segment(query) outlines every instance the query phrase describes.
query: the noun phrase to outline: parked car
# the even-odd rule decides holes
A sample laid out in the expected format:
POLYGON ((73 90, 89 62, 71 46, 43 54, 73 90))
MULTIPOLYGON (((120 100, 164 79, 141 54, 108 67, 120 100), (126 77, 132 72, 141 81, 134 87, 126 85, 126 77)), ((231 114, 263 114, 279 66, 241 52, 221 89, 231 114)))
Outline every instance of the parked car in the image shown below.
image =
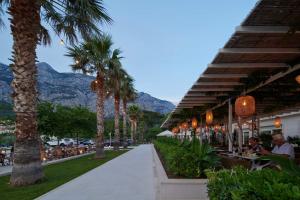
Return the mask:
POLYGON ((57 146, 58 144, 61 146, 67 146, 73 144, 75 144, 74 140, 70 138, 64 138, 60 140, 59 140, 59 144, 58 142, 58 140, 54 139, 56 140, 50 140, 46 142, 48 145, 53 146, 57 146))
POLYGON ((73 139, 69 138, 64 138, 60 140, 59 145, 62 146, 66 146, 75 144, 75 141, 73 139))
POLYGON ((87 145, 94 145, 95 143, 93 140, 89 139, 85 140, 84 140, 80 142, 80 144, 87 145))
POLYGON ((58 141, 56 140, 50 140, 46 142, 48 145, 53 146, 57 146, 58 145, 58 141))

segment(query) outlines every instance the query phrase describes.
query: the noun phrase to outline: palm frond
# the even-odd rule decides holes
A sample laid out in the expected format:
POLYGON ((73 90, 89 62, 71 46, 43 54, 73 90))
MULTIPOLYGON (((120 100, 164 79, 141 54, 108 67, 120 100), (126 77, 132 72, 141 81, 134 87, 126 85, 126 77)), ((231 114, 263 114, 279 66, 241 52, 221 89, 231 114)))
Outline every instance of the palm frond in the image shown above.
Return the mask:
POLYGON ((50 35, 48 31, 45 27, 41 25, 39 35, 38 33, 39 43, 44 45, 47 46, 45 45, 50 45, 51 43, 51 39, 50 35))
POLYGON ((41 0, 42 10, 41 15, 43 20, 45 20, 53 29, 56 34, 60 36, 64 36, 69 43, 73 44, 77 41, 79 35, 87 40, 95 35, 100 35, 101 32, 96 24, 101 24, 105 23, 109 24, 112 23, 112 19, 108 15, 106 10, 103 6, 103 0, 77 0, 79 1, 71 0, 41 0))
POLYGON ((4 16, 5 10, 8 6, 9 4, 9 0, 0 0, 0 30, 5 27, 5 24, 2 18, 3 14, 4 16))

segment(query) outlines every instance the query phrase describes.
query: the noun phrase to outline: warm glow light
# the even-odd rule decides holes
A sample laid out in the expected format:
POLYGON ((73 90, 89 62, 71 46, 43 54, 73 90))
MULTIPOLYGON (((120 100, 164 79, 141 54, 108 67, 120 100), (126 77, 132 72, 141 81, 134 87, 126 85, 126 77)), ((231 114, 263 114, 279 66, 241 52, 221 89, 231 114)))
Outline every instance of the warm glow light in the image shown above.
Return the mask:
POLYGON ((188 124, 189 123, 185 122, 182 124, 183 129, 187 130, 188 128, 188 124))
POLYGON ((98 82, 96 79, 95 81, 96 85, 98 82))
POLYGON ((77 64, 79 64, 79 61, 77 60, 74 62, 77 64))
POLYGON ((298 75, 295 79, 300 85, 300 75, 298 75))
POLYGON ((207 111, 206 114, 206 122, 209 126, 213 121, 213 114, 211 110, 209 111, 207 111))
POLYGON ((79 150, 79 153, 82 154, 83 152, 83 150, 79 150))
POLYGON ((43 161, 46 161, 46 159, 47 158, 43 157, 43 161))
POLYGON ((193 118, 192 121, 192 128, 195 129, 197 128, 198 124, 198 122, 196 118, 193 118))
POLYGON ((254 97, 247 95, 249 96, 242 96, 236 99, 235 104, 235 112, 239 117, 246 118, 254 114, 255 114, 256 109, 255 105, 255 101, 254 97))
POLYGON ((175 134, 179 132, 179 129, 176 127, 175 126, 172 130, 173 133, 175 134))
POLYGON ((281 119, 280 117, 276 117, 274 121, 274 125, 276 128, 280 128, 282 124, 281 119))

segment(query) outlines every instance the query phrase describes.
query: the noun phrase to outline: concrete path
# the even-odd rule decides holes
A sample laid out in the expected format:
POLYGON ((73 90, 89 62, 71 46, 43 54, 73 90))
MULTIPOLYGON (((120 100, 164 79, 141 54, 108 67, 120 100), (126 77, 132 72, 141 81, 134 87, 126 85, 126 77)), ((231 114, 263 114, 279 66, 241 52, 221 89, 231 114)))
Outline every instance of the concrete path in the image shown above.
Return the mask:
POLYGON ((38 198, 41 200, 55 200, 59 199, 68 200, 155 200, 155 177, 153 167, 153 160, 152 145, 140 145, 134 149, 110 161, 99 167, 94 169, 79 177, 53 190, 38 198))

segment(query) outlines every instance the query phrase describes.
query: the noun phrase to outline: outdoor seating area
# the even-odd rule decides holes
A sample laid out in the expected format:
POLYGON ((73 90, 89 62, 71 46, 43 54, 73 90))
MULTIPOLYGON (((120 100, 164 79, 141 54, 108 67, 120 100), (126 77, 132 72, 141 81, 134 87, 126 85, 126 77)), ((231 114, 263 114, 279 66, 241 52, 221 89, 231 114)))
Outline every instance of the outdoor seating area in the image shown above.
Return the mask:
POLYGON ((44 148, 42 148, 41 155, 41 160, 44 162, 59 159, 70 157, 87 153, 94 152, 95 150, 95 146, 90 145, 86 145, 86 146, 79 147, 73 146, 64 146, 66 147, 59 146, 44 148))
MULTIPOLYGON (((53 146, 55 147, 49 146, 43 146, 41 149, 41 161, 44 162, 66 158, 74 156, 88 153, 95 152, 95 145, 86 145, 78 146, 78 147, 74 145, 70 146, 53 146)), ((1 148, 0 149, 0 168, 1 170, 1 166, 8 166, 13 164, 12 159, 13 161, 13 158, 12 147, 3 147, 1 148)))
MULTIPOLYGON (((254 175, 259 183, 264 176, 277 177, 283 172, 284 178, 280 182, 288 187, 293 181, 289 180, 288 176, 295 176, 299 173, 300 159, 298 140, 300 136, 300 71, 299 58, 300 54, 299 31, 295 24, 295 19, 300 19, 300 1, 269 0, 260 0, 244 21, 240 24, 224 46, 218 53, 181 100, 177 106, 160 127, 172 130, 174 138, 181 142, 181 146, 185 146, 186 140, 190 141, 197 140, 203 145, 208 144, 214 147, 220 162, 219 168, 212 169, 207 173, 209 197, 213 199, 222 199, 222 194, 218 193, 226 187, 221 186, 222 182, 230 181, 227 186, 230 191, 223 194, 231 199, 240 199, 232 197, 246 197, 250 199, 266 199, 265 194, 257 188, 259 184, 253 182, 252 194, 242 174, 249 174, 249 178, 254 175), (237 191, 233 193, 236 183, 241 185, 237 191), (238 174, 238 177, 231 176, 230 173, 238 174), (254 193, 256 197, 250 197, 254 193)), ((281 199, 295 199, 298 194, 288 197, 289 191, 281 199)), ((267 181, 271 188, 275 190, 277 182, 267 181)), ((267 195, 274 195, 273 191, 267 195)))
MULTIPOLYGON (((282 119, 287 113, 300 113, 300 84, 299 80, 300 72, 300 67, 297 62, 300 55, 298 39, 300 31, 293 29, 294 20, 299 18, 300 5, 298 1, 267 1, 261 0, 236 30, 225 45, 218 53, 202 74, 162 125, 163 128, 173 129, 174 134, 180 137, 190 132, 190 124, 196 119, 199 125, 194 129, 198 138, 211 144, 218 143, 227 146, 226 151, 236 153, 240 156, 244 155, 243 150, 248 144, 250 138, 258 138, 266 132, 262 128, 263 118, 269 118, 271 122, 269 126, 270 144, 272 145, 272 134, 281 134, 286 141, 288 137, 300 137, 300 130, 297 121, 286 122, 282 119), (279 10, 282 15, 275 15, 279 10)), ((296 144, 292 144, 295 152, 295 161, 299 163, 299 156, 296 144)), ((275 146, 265 146, 264 150, 270 150, 275 146)), ((232 159, 232 155, 228 156, 223 154, 224 159, 232 159)), ((249 160, 246 156, 238 158, 243 161, 249 160)))

